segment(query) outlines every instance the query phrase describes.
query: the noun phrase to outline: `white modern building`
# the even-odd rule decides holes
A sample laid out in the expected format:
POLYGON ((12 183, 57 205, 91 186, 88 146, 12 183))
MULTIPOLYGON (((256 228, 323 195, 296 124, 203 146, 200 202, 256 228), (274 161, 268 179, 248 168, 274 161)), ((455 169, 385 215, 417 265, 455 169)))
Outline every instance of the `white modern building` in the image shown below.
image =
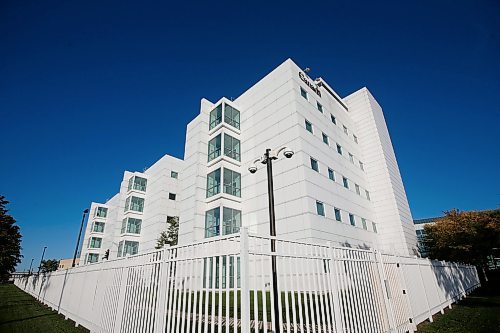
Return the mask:
POLYGON ((179 243, 185 243, 237 232, 242 225, 252 233, 269 235, 269 226, 266 165, 253 162, 263 155, 267 148, 276 149, 285 146, 295 152, 292 158, 281 157, 273 162, 277 235, 289 239, 365 248, 375 247, 402 255, 416 254, 417 242, 412 218, 398 166, 381 107, 365 87, 342 99, 323 78, 312 79, 292 61, 288 59, 233 101, 225 98, 212 102, 202 98, 199 115, 187 125, 184 161, 166 155, 144 172, 125 172, 119 193, 105 203, 93 203, 83 245, 82 255, 86 263, 100 260, 109 248, 111 258, 152 250, 161 231, 167 228, 167 216, 179 216, 179 243), (259 170, 252 174, 247 169, 254 164, 259 170))

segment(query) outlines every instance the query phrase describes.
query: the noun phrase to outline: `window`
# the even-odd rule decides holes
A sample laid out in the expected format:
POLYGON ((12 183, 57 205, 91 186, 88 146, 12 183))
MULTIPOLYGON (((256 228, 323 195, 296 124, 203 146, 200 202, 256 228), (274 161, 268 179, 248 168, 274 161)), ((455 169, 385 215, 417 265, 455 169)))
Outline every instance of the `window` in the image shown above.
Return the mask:
POLYGON ((238 110, 227 104, 225 104, 224 117, 224 122, 238 129, 240 129, 240 113, 238 110))
POLYGON ((125 233, 140 234, 142 221, 141 219, 131 218, 126 218, 122 220, 121 234, 125 233))
POLYGON ((348 180, 346 177, 343 177, 343 186, 348 189, 349 189, 349 185, 348 180))
POLYGON ((344 125, 343 124, 343 129, 345 134, 348 135, 348 130, 346 126, 344 125))
POLYGON ((313 129, 312 125, 309 121, 305 120, 305 126, 306 130, 310 132, 311 133, 313 133, 313 129))
POLYGON ((360 188, 358 184, 355 184, 355 188, 356 194, 360 195, 360 188))
POLYGON ((338 143, 336 146, 337 150, 337 151, 341 156, 342 154, 342 148, 338 143))
POLYGON ((328 136, 324 133, 322 133, 322 137, 323 141, 325 144, 329 145, 329 140, 328 136))
POLYGON ((89 248, 100 248, 102 243, 102 238, 95 237, 91 237, 89 241, 89 248))
POLYGON ((330 168, 328 168, 328 175, 330 180, 335 181, 334 171, 330 168))
POLYGON ((341 214, 341 213, 340 209, 336 208, 334 208, 335 219, 340 222, 342 221, 341 214))
POLYGON ((322 114, 323 112, 323 107, 318 101, 317 103, 317 108, 322 114))
POLYGON ((363 229, 367 230, 367 226, 366 219, 362 218, 361 221, 362 219, 362 225, 363 229))
POLYGON ((215 109, 210 112, 209 123, 209 130, 213 129, 214 128, 219 124, 222 122, 222 103, 215 108, 215 109))
POLYGON ((336 121, 336 117, 332 115, 331 114, 331 119, 332 123, 336 125, 337 124, 336 121))
POLYGON ((240 161, 240 140, 237 139, 227 134, 224 134, 224 155, 225 155, 238 161, 240 161))
POLYGON ((307 100, 308 100, 308 96, 306 90, 301 87, 300 88, 300 92, 302 97, 303 97, 307 100))
POLYGON ((171 171, 171 178, 173 178, 177 179, 178 177, 178 172, 174 171, 171 171))
POLYGON ((130 210, 132 211, 143 212, 144 206, 144 198, 142 198, 131 196, 133 197, 127 197, 125 205, 125 211, 130 210))
POLYGON ((207 182, 206 197, 208 198, 219 193, 220 193, 220 176, 221 172, 220 168, 215 170, 207 175, 207 182))
POLYGON ((221 134, 219 134, 208 142, 208 162, 220 156, 221 154, 221 134))
POLYGON ((95 232, 104 232, 105 223, 103 222, 94 222, 92 227, 92 231, 95 232))
POLYGON ((119 242, 118 251, 118 257, 120 257, 128 255, 134 255, 138 253, 139 242, 133 241, 121 241, 119 242))
POLYGON ((355 223, 355 218, 353 214, 349 213, 349 220, 351 225, 353 226, 357 225, 355 223))
POLYGON ((95 212, 95 216, 98 217, 106 218, 107 216, 107 214, 108 208, 104 207, 97 207, 95 212))
POLYGON ((359 165, 361 170, 364 171, 364 166, 363 162, 359 161, 359 165))
POLYGON ((94 253, 90 253, 87 255, 87 259, 86 263, 94 263, 98 262, 99 256, 99 254, 94 253))
POLYGON ((174 193, 169 193, 169 200, 174 200, 175 202, 176 198, 176 194, 174 193))
POLYGON ((358 144, 358 137, 355 135, 353 135, 354 142, 358 144))
POLYGON ((147 181, 147 179, 140 177, 136 176, 132 176, 129 180, 128 187, 128 191, 132 190, 144 191, 142 192, 146 191, 147 181))
POLYGON ((372 224, 373 232, 377 233, 377 228, 375 222, 372 222, 372 224))
POLYGON ((220 211, 219 207, 218 207, 205 212, 205 238, 216 236, 220 235, 220 211))
POLYGON ((222 235, 226 235, 239 232, 240 231, 241 223, 241 211, 225 207, 223 207, 223 222, 222 235))
POLYGON ((318 215, 325 216, 324 204, 322 202, 318 201, 316 201, 316 205, 317 213, 318 215))
POLYGON ((224 177, 223 181, 224 193, 227 193, 234 196, 241 197, 241 176, 239 173, 226 168, 224 168, 224 177))
POLYGON ((370 194, 368 190, 365 190, 365 192, 367 200, 371 201, 370 200, 370 194))
POLYGON ((310 158, 311 168, 316 171, 319 172, 319 166, 317 160, 316 160, 312 158, 310 158))
POLYGON ((351 163, 354 163, 354 157, 350 152, 349 154, 349 159, 351 163))

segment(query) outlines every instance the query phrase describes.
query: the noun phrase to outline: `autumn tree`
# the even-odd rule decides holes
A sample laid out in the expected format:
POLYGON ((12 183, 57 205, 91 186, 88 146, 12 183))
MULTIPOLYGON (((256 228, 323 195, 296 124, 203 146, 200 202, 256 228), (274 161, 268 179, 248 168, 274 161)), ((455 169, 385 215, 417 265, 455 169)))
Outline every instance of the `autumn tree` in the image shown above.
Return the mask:
POLYGON ((8 280, 10 273, 14 272, 16 265, 21 262, 22 255, 20 254, 21 248, 21 239, 20 228, 16 225, 16 220, 7 213, 6 205, 9 203, 4 196, 0 196, 0 282, 4 282, 8 280))
POLYGON ((166 231, 162 231, 155 247, 156 249, 160 249, 164 247, 165 245, 169 245, 172 246, 177 245, 178 241, 179 219, 178 217, 172 217, 170 215, 167 219, 168 228, 166 231))
POLYGON ((494 248, 500 247, 500 210, 476 212, 475 211, 463 212, 455 209, 445 213, 444 217, 437 220, 435 224, 429 224, 424 227, 425 232, 424 245, 428 253, 430 258, 434 259, 465 263, 477 266, 481 268, 485 268, 487 264, 487 258, 492 252, 494 248))

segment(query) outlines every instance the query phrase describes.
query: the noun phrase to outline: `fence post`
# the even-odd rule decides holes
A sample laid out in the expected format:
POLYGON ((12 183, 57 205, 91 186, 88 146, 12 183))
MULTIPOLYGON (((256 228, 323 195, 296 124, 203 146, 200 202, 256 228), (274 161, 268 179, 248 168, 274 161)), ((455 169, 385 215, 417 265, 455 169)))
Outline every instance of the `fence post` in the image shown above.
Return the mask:
POLYGON ((431 311, 427 293, 425 284, 423 279, 420 262, 420 259, 417 259, 417 263, 419 271, 419 276, 422 284, 422 288, 424 292, 426 304, 427 306, 428 318, 429 322, 433 322, 433 319, 431 311))
POLYGON ((343 332, 342 327, 342 320, 340 308, 339 283, 338 285, 339 279, 336 259, 334 253, 334 249, 329 241, 327 244, 329 248, 329 252, 331 260, 331 268, 330 275, 333 297, 333 305, 334 315, 335 333, 339 333, 343 332))
POLYGON ((400 276, 402 279, 402 285, 404 290, 403 294, 405 295, 404 297, 406 301, 408 312, 409 310, 408 316, 411 326, 411 328, 415 331, 417 331, 417 327, 415 321, 414 315, 414 311, 412 305, 409 295, 409 291, 408 286, 406 280, 406 275, 404 267, 401 259, 405 259, 405 257, 397 256, 398 258, 398 267, 400 272, 400 276))
POLYGON ((389 287, 384 268, 382 254, 378 251, 374 249, 374 255, 376 259, 378 268, 380 281, 382 290, 384 290, 383 297, 389 324, 389 332, 396 332, 395 316, 391 301, 389 298, 390 292, 389 287))
POLYGON ((250 315, 249 308, 250 302, 249 279, 249 245, 248 232, 246 228, 241 228, 240 235, 240 265, 241 275, 240 279, 241 283, 241 333, 250 333, 250 315))
POLYGON ((157 306, 157 316, 155 316, 154 328, 153 332, 161 332, 164 328, 164 324, 167 313, 166 312, 167 284, 167 278, 168 274, 166 274, 167 260, 167 251, 164 246, 161 250, 161 255, 159 279, 158 299, 156 300, 157 306))
POLYGON ((119 333, 122 331, 121 328, 122 321, 125 303, 125 297, 128 277, 130 268, 128 264, 130 260, 126 259, 127 266, 123 268, 120 284, 119 296, 117 304, 117 310, 114 328, 113 331, 115 333, 119 333))

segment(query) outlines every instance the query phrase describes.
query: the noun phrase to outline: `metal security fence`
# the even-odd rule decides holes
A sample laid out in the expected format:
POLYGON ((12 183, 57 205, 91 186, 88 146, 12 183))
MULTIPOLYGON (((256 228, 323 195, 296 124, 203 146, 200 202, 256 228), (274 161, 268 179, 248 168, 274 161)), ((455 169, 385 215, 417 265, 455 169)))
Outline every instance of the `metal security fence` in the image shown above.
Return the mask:
POLYGON ((475 267, 466 265, 384 254, 370 250, 337 247, 285 240, 275 238, 277 252, 271 252, 271 237, 252 236, 242 229, 241 233, 163 249, 144 254, 88 265, 44 275, 15 278, 16 285, 67 317, 95 332, 160 332, 185 333, 274 332, 275 323, 279 324, 280 332, 305 332, 309 333, 336 332, 413 332, 418 324, 447 307, 479 286, 479 281, 475 267), (271 270, 271 257, 276 255, 278 298, 274 297, 271 270), (277 319, 273 309, 278 306, 277 319))

